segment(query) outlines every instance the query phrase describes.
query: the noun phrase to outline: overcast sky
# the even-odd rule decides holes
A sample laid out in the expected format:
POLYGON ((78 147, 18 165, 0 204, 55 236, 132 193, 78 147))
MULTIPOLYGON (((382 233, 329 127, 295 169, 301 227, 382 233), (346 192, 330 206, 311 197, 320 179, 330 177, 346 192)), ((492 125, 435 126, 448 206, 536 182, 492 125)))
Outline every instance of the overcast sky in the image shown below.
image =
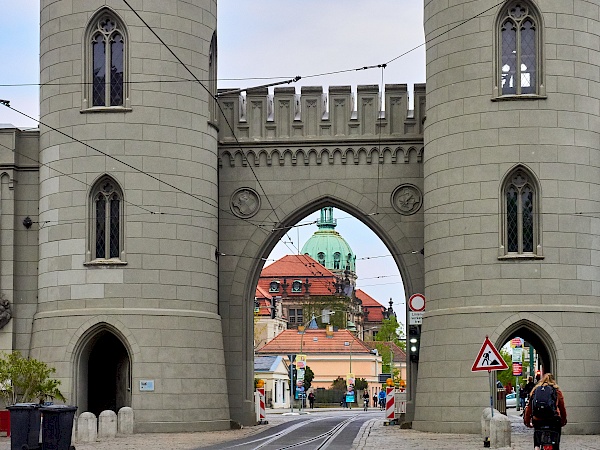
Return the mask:
MULTIPOLYGON (((358 71, 352 69, 386 63, 424 42, 422 23, 423 0, 307 0, 293 2, 286 0, 219 0, 218 21, 219 88, 250 87, 299 76, 304 78, 294 85, 298 93, 303 85, 317 86, 350 85, 354 92, 359 84, 383 84, 392 84, 407 83, 411 92, 413 84, 425 82, 425 52, 424 46, 390 63, 383 71, 379 68, 358 71), (349 72, 313 77, 312 75, 345 70, 349 72), (273 80, 247 79, 251 78, 277 78, 273 80)), ((10 100, 12 106, 34 117, 39 117, 39 63, 39 0, 0 1, 4 24, 0 29, 0 57, 3 62, 0 74, 0 99, 10 100), (5 86, 11 84, 34 84, 26 87, 5 86)), ((371 259, 359 259, 390 254, 378 238, 359 221, 337 210, 338 228, 357 255, 358 287, 386 305, 390 297, 394 299, 396 311, 404 310, 403 290, 397 270, 390 257, 371 259), (378 280, 371 277, 384 276, 378 280)), ((37 127, 37 123, 0 106, 0 123, 11 123, 19 127, 37 127)), ((300 237, 300 248, 317 227, 300 227, 298 231, 292 230, 289 235, 295 241, 300 237)), ((277 257, 293 251, 279 245, 272 255, 277 257)))

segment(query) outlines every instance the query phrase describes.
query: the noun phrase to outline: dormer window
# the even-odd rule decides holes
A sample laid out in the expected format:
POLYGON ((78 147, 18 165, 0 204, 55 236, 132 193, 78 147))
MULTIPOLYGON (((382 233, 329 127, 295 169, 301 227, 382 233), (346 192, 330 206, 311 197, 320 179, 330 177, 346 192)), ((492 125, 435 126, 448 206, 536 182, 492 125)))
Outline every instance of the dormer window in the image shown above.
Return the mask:
POLYGON ((317 255, 318 262, 322 265, 324 266, 325 264, 325 254, 323 252, 319 252, 317 255))
POLYGON ((340 263, 341 255, 339 252, 335 252, 334 255, 334 269, 340 269, 340 263))
POLYGON ((301 293, 302 291, 302 281, 298 280, 294 280, 292 284, 292 293, 301 293))
POLYGON ((269 287, 269 292, 271 293, 275 293, 279 292, 280 282, 278 281, 271 281, 269 287))

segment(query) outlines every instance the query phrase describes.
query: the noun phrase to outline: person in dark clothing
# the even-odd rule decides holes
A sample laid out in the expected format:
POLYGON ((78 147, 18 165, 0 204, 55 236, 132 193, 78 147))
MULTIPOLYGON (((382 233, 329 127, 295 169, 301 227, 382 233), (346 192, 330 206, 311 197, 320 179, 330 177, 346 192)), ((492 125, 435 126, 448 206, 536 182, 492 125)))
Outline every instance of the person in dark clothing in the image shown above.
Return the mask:
POLYGON ((315 396, 313 392, 311 391, 308 395, 309 405, 312 410, 314 408, 315 396))
POLYGON ((377 393, 374 393, 373 398, 372 396, 373 402, 373 407, 377 407, 378 403, 378 400, 377 393))
POLYGON ((521 384, 520 388, 519 389, 519 396, 520 406, 523 411, 524 412, 520 415, 523 416, 526 405, 526 401, 528 394, 525 388, 525 384, 521 384))
MULTIPOLYGON (((524 424, 528 427, 532 427, 538 432, 542 426, 548 426, 558 434, 557 442, 554 446, 554 450, 559 450, 561 428, 567 424, 567 414, 563 395, 560 389, 556 383, 552 374, 547 373, 533 388, 529 396, 529 400, 524 415, 524 424), (532 400, 536 389, 542 386, 552 386, 556 391, 556 414, 552 417, 545 419, 536 418, 533 411, 532 400)), ((534 432, 534 446, 535 450, 540 450, 540 433, 534 432)))

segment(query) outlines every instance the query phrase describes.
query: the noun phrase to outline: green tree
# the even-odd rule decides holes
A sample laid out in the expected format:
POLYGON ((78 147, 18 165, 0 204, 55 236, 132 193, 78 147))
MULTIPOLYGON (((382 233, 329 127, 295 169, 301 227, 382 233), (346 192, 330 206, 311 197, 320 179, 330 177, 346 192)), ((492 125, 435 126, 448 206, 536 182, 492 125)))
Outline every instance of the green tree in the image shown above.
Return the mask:
POLYGON ((368 386, 366 379, 362 378, 356 378, 355 381, 355 391, 363 390, 367 388, 368 386))
POLYGON ((307 390, 311 387, 312 381, 314 378, 314 373, 310 368, 309 366, 306 366, 305 370, 304 379, 304 384, 305 390, 307 390))
POLYGON ((37 401, 41 403, 47 400, 56 398, 62 401, 67 401, 59 389, 60 381, 50 377, 56 372, 55 368, 49 367, 46 363, 30 358, 24 358, 18 350, 8 354, 3 354, 0 360, 0 395, 5 401, 8 404, 37 401))
POLYGON ((396 316, 393 315, 389 318, 383 320, 380 328, 375 337, 375 340, 381 342, 393 342, 399 347, 406 351, 406 342, 405 338, 403 325, 398 322, 396 316))
POLYGON ((346 391, 347 387, 346 384, 346 380, 341 377, 338 376, 332 383, 331 385, 332 389, 346 391))

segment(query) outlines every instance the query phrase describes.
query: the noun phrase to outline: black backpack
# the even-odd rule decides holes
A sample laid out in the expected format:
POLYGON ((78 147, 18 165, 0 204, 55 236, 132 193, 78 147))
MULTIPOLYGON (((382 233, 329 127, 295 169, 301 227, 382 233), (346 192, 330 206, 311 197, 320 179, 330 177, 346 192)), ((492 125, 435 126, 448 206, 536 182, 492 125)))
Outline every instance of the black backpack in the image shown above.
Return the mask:
POLYGON ((540 385, 533 392, 531 400, 532 406, 532 416, 538 419, 548 419, 557 416, 557 394, 556 390, 553 386, 545 385, 540 385))

